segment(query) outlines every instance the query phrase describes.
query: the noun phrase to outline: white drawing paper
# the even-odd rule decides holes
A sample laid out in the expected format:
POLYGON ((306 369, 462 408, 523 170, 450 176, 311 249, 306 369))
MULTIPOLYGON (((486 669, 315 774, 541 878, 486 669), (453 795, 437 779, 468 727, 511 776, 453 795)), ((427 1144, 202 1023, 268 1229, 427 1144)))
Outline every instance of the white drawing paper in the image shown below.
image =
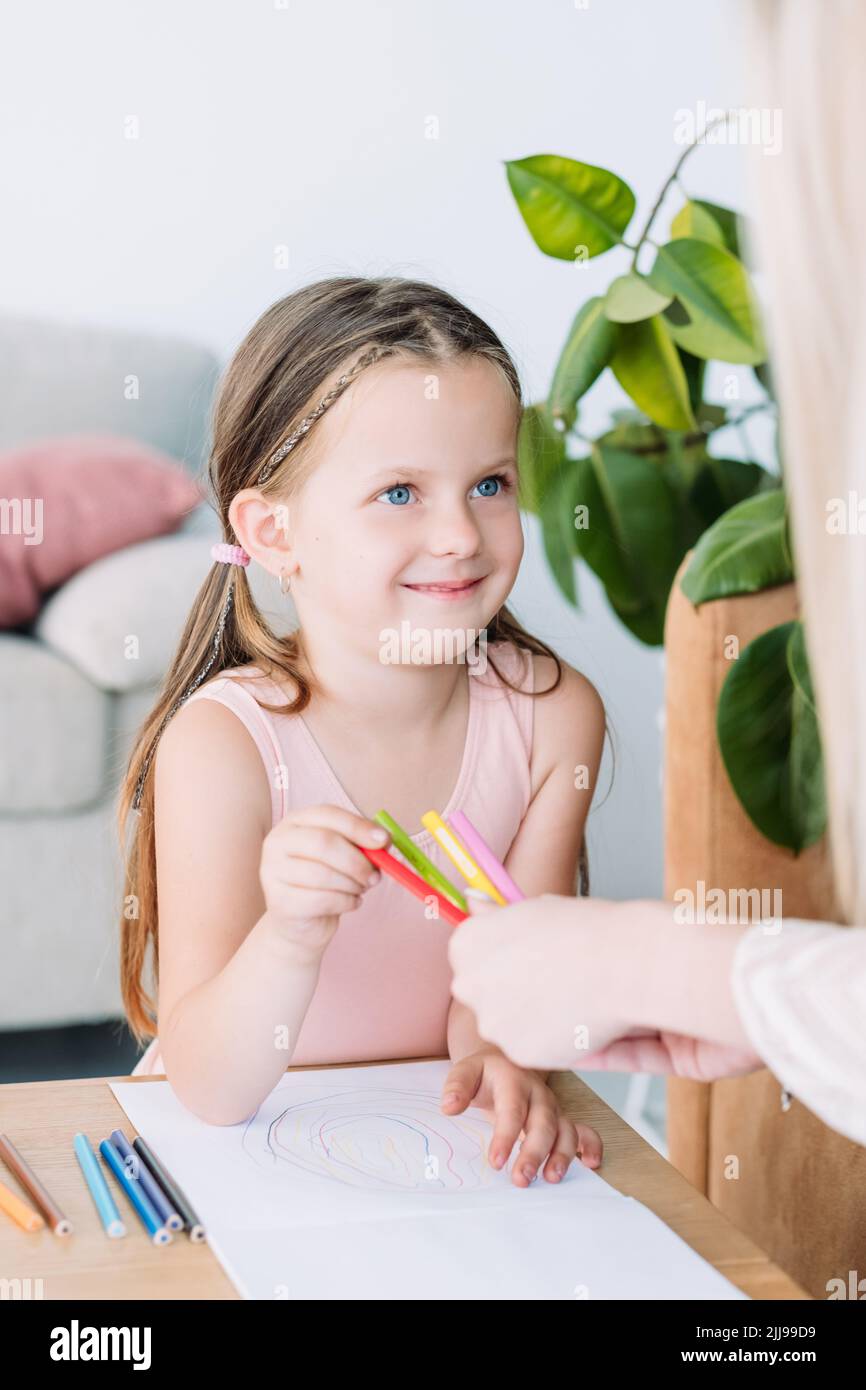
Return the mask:
POLYGON ((288 1072, 249 1120, 236 1126, 209 1126, 184 1107, 166 1082, 112 1083, 112 1090, 136 1131, 143 1136, 186 1193, 207 1230, 210 1245, 240 1292, 255 1299, 478 1299, 745 1298, 643 1205, 619 1193, 597 1174, 574 1161, 559 1185, 540 1177, 528 1188, 515 1188, 510 1173, 518 1147, 504 1170, 493 1170, 486 1158, 493 1127, 476 1107, 452 1117, 439 1109, 449 1062, 435 1061, 288 1072))

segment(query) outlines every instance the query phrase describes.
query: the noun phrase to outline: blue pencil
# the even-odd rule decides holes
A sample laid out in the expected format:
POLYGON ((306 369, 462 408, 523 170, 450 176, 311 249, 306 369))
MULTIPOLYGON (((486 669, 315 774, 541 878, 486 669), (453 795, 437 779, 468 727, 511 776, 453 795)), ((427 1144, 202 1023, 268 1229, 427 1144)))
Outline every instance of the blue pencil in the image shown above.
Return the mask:
POLYGON ((182 1217, 173 1206, 141 1158, 133 1149, 121 1130, 117 1129, 111 1133, 111 1139, 123 1159, 127 1172, 137 1178, 141 1186, 160 1216, 165 1227, 170 1230, 182 1230, 184 1225, 182 1217))
POLYGON ((127 1232, 92 1148, 85 1134, 80 1132, 74 1136, 74 1150, 92 1198, 107 1235, 111 1238, 117 1238, 125 1236, 127 1232))
POLYGON ((171 1242, 173 1237, 163 1224, 155 1208, 143 1190, 138 1179, 129 1175, 126 1170, 121 1156, 111 1139, 103 1139, 99 1145, 100 1152, 113 1173, 119 1184, 151 1237, 154 1244, 165 1245, 171 1242))
POLYGON ((140 1135, 133 1142, 133 1147, 164 1192, 176 1211, 180 1213, 191 1242, 198 1243, 206 1239, 206 1229, 185 1195, 165 1166, 140 1135))

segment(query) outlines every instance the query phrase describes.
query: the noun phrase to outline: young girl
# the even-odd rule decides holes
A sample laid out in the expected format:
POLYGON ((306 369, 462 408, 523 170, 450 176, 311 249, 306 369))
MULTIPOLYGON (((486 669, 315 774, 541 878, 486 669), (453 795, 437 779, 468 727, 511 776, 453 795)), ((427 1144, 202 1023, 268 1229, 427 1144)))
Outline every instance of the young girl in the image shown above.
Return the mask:
POLYGON ((215 408, 210 477, 225 537, 197 597, 156 707, 142 729, 121 797, 120 828, 135 810, 122 930, 122 989, 130 1025, 139 1042, 154 1037, 135 1073, 165 1072, 181 1101, 210 1124, 233 1124, 248 1118, 288 1066, 450 1055, 441 1108, 451 1115, 477 1104, 494 1122, 488 1160, 501 1168, 523 1135, 512 1181, 525 1188, 538 1173, 558 1182, 575 1156, 598 1167, 602 1147, 596 1131, 565 1119, 542 1071, 518 1067, 478 1034, 473 1013, 451 997, 447 948, 452 929, 371 864, 358 846, 389 846, 389 837, 372 818, 383 807, 453 882, 455 871, 420 819, 431 808, 446 818, 462 809, 527 894, 573 894, 604 735, 604 708, 593 686, 521 627, 505 607, 523 556, 516 450, 522 405, 518 373, 500 340, 482 320, 441 289, 415 281, 350 277, 316 282, 273 304, 250 330, 223 376, 215 408), (276 638, 253 602, 244 567, 252 559, 290 588, 300 626, 289 637, 276 638), (417 657, 417 638, 445 633, 458 658, 417 657), (142 982, 149 945, 159 994, 159 1040, 155 1038, 156 1004, 142 982), (408 633, 413 655, 395 662, 393 636, 408 633))

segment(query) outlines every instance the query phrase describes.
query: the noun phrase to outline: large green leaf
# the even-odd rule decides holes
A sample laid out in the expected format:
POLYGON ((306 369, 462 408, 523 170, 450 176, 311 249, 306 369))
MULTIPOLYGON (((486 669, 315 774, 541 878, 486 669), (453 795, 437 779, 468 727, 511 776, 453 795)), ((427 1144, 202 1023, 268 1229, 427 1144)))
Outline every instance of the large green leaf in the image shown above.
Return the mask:
POLYGON ((689 499, 703 520, 703 527, 707 528, 732 507, 763 489, 769 490, 777 486, 776 481, 770 473, 757 463, 725 458, 714 457, 707 454, 702 466, 694 478, 689 491, 689 499))
POLYGON ((793 687, 792 702, 792 725, 791 786, 799 793, 797 809, 799 822, 805 837, 803 843, 808 844, 818 839, 826 827, 827 811, 823 761, 818 720, 803 624, 796 621, 788 643, 787 658, 793 687))
POLYGON ((722 228, 705 206, 696 200, 692 200, 685 203, 670 223, 670 235, 672 239, 691 237, 711 242, 724 247, 726 243, 722 228))
POLYGON ((688 385, 681 359, 661 316, 657 315, 641 322, 621 325, 619 344, 610 365, 618 380, 631 398, 650 419, 667 429, 679 430, 693 428, 695 421, 690 402, 688 385))
POLYGON ((639 453, 662 453, 666 452, 669 435, 658 426, 648 421, 643 413, 631 405, 613 408, 609 413, 614 423, 610 429, 596 439, 595 443, 639 453))
POLYGON ((706 200, 696 200, 699 207, 711 216, 721 229, 726 249, 730 252, 748 268, 751 268, 750 245, 754 234, 750 220, 742 215, 725 207, 706 200))
POLYGON ((549 480, 539 509, 545 554, 556 582, 566 599, 573 605, 577 606, 576 559, 578 552, 574 522, 574 509, 578 499, 579 482, 577 461, 566 459, 549 480))
POLYGON ((769 361, 753 366, 753 371, 755 376, 766 393, 774 403, 777 399, 777 394, 771 366, 769 361))
POLYGON ((576 461, 579 482, 573 499, 588 509, 588 527, 575 531, 578 551, 603 583, 610 603, 625 625, 643 642, 659 645, 663 639, 665 607, 679 558, 676 530, 677 511, 674 497, 663 475, 652 463, 631 452, 595 445, 588 457, 576 461))
POLYGON ((615 323, 632 323, 646 319, 660 312, 671 302, 672 296, 659 294, 645 277, 631 271, 614 279, 608 289, 604 299, 604 311, 607 318, 615 323))
POLYGON ((707 200, 695 199, 686 203, 672 221, 670 230, 672 238, 690 236, 722 245, 746 266, 750 267, 749 246, 750 224, 746 218, 730 209, 707 200))
POLYGON ((608 170, 560 156, 545 154, 505 162, 508 181, 522 216, 536 244, 546 255, 570 261, 583 255, 591 257, 602 253, 619 243, 634 211, 635 197, 628 185, 608 170))
POLYGON ((757 364, 767 357, 758 305, 747 274, 740 262, 723 247, 692 237, 681 237, 660 247, 648 278, 660 293, 675 296, 681 309, 668 315, 668 326, 674 340, 696 356, 736 363, 757 364), (683 309, 689 321, 682 322, 683 309))
POLYGON ((553 426, 548 416, 544 405, 536 403, 526 407, 523 413, 518 438, 518 448, 519 502, 521 507, 537 515, 551 479, 556 476, 565 458, 565 445, 563 437, 553 426))
POLYGON ((770 491, 761 491, 734 506, 717 520, 700 538, 681 582, 682 591, 695 606, 704 602, 729 595, 755 592, 788 582, 793 578, 793 566, 789 543, 784 493, 777 488, 770 491))
POLYGON ((690 353, 683 348, 678 346, 678 351, 684 370, 688 386, 690 406, 698 419, 700 412, 707 405, 703 400, 703 392, 707 361, 690 353))
POLYGON ((574 422, 576 402, 584 395, 613 356, 619 339, 619 328, 608 320, 605 314, 602 298, 597 296, 587 301, 577 313, 556 367, 548 404, 549 412, 554 419, 561 419, 568 428, 574 422))
POLYGON ((734 791, 753 823, 768 839, 797 853, 820 838, 826 826, 826 809, 820 741, 801 623, 790 621, 768 631, 750 643, 734 662, 721 690, 717 710, 717 732, 720 751, 734 791))

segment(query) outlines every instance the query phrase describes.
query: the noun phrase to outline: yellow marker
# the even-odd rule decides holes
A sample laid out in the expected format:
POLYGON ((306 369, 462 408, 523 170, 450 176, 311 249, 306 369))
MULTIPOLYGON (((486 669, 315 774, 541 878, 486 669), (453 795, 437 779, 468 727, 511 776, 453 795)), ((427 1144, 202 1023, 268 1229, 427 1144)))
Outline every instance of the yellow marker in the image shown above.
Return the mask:
POLYGON ((25 1203, 9 1188, 4 1184, 0 1182, 0 1210, 4 1211, 14 1220, 27 1231, 32 1232, 44 1227, 45 1223, 41 1215, 25 1203))
POLYGON ((507 901, 480 868, 459 839, 435 811, 429 811, 422 816, 422 823, 433 835, 437 842, 452 861, 470 886, 486 893, 500 906, 508 906, 507 901))

